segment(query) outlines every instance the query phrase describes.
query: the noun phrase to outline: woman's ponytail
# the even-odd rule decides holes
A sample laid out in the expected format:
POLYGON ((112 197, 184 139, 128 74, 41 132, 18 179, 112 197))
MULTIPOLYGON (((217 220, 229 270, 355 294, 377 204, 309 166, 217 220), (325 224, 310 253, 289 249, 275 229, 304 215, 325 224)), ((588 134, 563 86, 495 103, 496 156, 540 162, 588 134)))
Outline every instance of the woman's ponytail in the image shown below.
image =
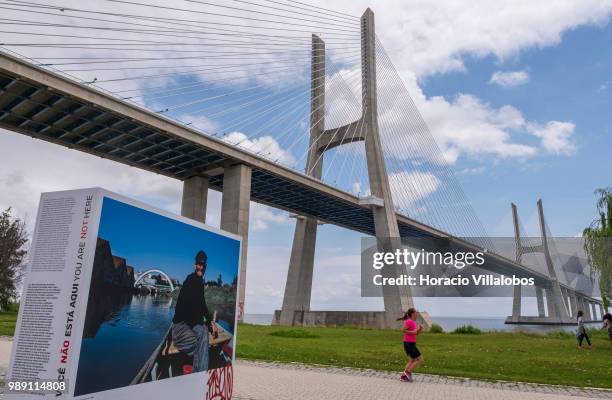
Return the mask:
POLYGON ((416 309, 412 307, 413 308, 409 308, 408 311, 405 312, 402 317, 398 318, 397 321, 409 319, 412 314, 416 312, 416 309))

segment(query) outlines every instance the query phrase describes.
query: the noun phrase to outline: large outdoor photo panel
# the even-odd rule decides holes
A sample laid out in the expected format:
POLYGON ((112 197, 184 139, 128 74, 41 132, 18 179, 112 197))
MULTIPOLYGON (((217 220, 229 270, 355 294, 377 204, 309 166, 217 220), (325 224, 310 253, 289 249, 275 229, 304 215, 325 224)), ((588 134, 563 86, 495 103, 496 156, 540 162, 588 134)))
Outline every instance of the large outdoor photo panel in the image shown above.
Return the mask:
MULTIPOLYGON (((48 293, 52 319, 48 328, 49 344, 39 348, 48 354, 30 379, 58 380, 58 370, 68 387, 60 397, 89 399, 168 398, 206 398, 209 379, 211 372, 232 370, 236 337, 238 278, 241 243, 238 237, 100 189, 43 194, 41 205, 35 237, 41 247, 54 246, 56 256, 63 255, 63 261, 45 271, 38 268, 27 277, 24 300, 39 298, 41 281, 52 286, 42 293, 48 293), (48 234, 58 222, 55 231, 65 231, 66 235, 48 234), (87 219, 83 218, 83 207, 87 203, 87 219)), ((12 364, 12 379, 23 375, 21 364, 31 356, 24 353, 24 343, 31 341, 23 327, 18 327, 15 346, 23 349, 12 364)), ((32 265, 37 266, 48 254, 35 248, 32 265)), ((19 394, 20 398, 54 396, 59 393, 19 394)), ((25 308, 19 314, 30 314, 34 311, 25 308)), ((26 315, 24 321, 32 319, 26 315)))

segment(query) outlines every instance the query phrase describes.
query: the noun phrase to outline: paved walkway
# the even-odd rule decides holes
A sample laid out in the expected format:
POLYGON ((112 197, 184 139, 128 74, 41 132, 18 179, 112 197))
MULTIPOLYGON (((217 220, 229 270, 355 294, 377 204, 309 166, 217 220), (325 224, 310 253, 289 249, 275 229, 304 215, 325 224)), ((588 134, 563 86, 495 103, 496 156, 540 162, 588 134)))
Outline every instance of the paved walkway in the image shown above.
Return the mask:
POLYGON ((235 385, 233 398, 238 400, 331 399, 335 400, 352 399, 365 399, 388 400, 403 399, 436 400, 444 399, 457 400, 572 400, 602 398, 612 399, 612 390, 593 390, 577 388, 506 382, 490 382, 467 379, 443 377, 432 375, 415 374, 415 382, 411 383, 400 382, 397 374, 367 370, 359 370, 344 368, 320 368, 298 364, 282 364, 262 362, 238 361, 235 367, 235 385))
MULTIPOLYGON (((287 364, 239 360, 235 366, 235 375, 234 400, 283 400, 360 399, 393 400, 398 399, 443 400, 551 400, 612 399, 612 390, 602 390, 508 382, 491 382, 459 378, 444 377, 433 375, 415 374, 415 382, 411 383, 400 382, 397 374, 376 371, 345 368, 318 367, 299 364, 287 364)), ((8 364, 12 343, 9 338, 0 337, 0 375, 3 379, 8 364)))

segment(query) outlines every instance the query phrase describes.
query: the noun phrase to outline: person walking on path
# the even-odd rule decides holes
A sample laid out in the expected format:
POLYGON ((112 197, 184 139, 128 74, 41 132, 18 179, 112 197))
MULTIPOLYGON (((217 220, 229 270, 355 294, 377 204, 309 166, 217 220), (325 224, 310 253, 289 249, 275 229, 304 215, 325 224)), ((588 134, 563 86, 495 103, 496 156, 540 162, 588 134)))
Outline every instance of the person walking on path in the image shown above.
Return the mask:
POLYGON ((577 333, 578 347, 583 349, 582 344, 585 338, 589 349, 593 348, 592 347, 591 343, 585 328, 583 316, 583 312, 584 311, 580 310, 577 313, 577 317, 578 331, 577 333))
POLYGON ((404 341, 403 339, 404 350, 409 358, 404 371, 400 377, 400 380, 408 382, 412 382, 413 380, 412 373, 415 368, 422 364, 423 358, 419 350, 416 345, 417 337, 422 331, 423 327, 416 323, 417 313, 416 308, 410 308, 399 320, 403 320, 402 332, 404 333, 404 341))
POLYGON ((610 341, 611 347, 612 345, 612 314, 608 313, 606 313, 603 317, 603 325, 602 329, 607 330, 607 333, 610 341))

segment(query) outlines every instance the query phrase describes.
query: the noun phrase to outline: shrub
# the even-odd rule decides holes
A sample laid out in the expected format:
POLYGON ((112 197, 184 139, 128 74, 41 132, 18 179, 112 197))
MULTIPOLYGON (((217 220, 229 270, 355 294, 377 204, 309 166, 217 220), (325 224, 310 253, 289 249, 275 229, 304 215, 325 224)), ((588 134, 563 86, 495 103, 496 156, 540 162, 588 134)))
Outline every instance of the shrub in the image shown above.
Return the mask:
POLYGON ((269 333, 269 335, 278 337, 291 338, 306 339, 315 338, 319 338, 320 336, 314 334, 303 329, 288 329, 284 330, 279 330, 269 333))
POLYGON ((450 333, 457 334, 481 334, 482 332, 481 330, 475 327, 470 324, 466 325, 463 325, 458 327, 450 333))
POLYGON ((9 313, 17 313, 19 310, 19 303, 12 302, 8 302, 6 305, 2 306, 0 306, 0 312, 9 313))
POLYGON ((439 324, 433 323, 430 328, 429 331, 429 332, 434 333, 444 333, 444 331, 442 327, 439 324))

